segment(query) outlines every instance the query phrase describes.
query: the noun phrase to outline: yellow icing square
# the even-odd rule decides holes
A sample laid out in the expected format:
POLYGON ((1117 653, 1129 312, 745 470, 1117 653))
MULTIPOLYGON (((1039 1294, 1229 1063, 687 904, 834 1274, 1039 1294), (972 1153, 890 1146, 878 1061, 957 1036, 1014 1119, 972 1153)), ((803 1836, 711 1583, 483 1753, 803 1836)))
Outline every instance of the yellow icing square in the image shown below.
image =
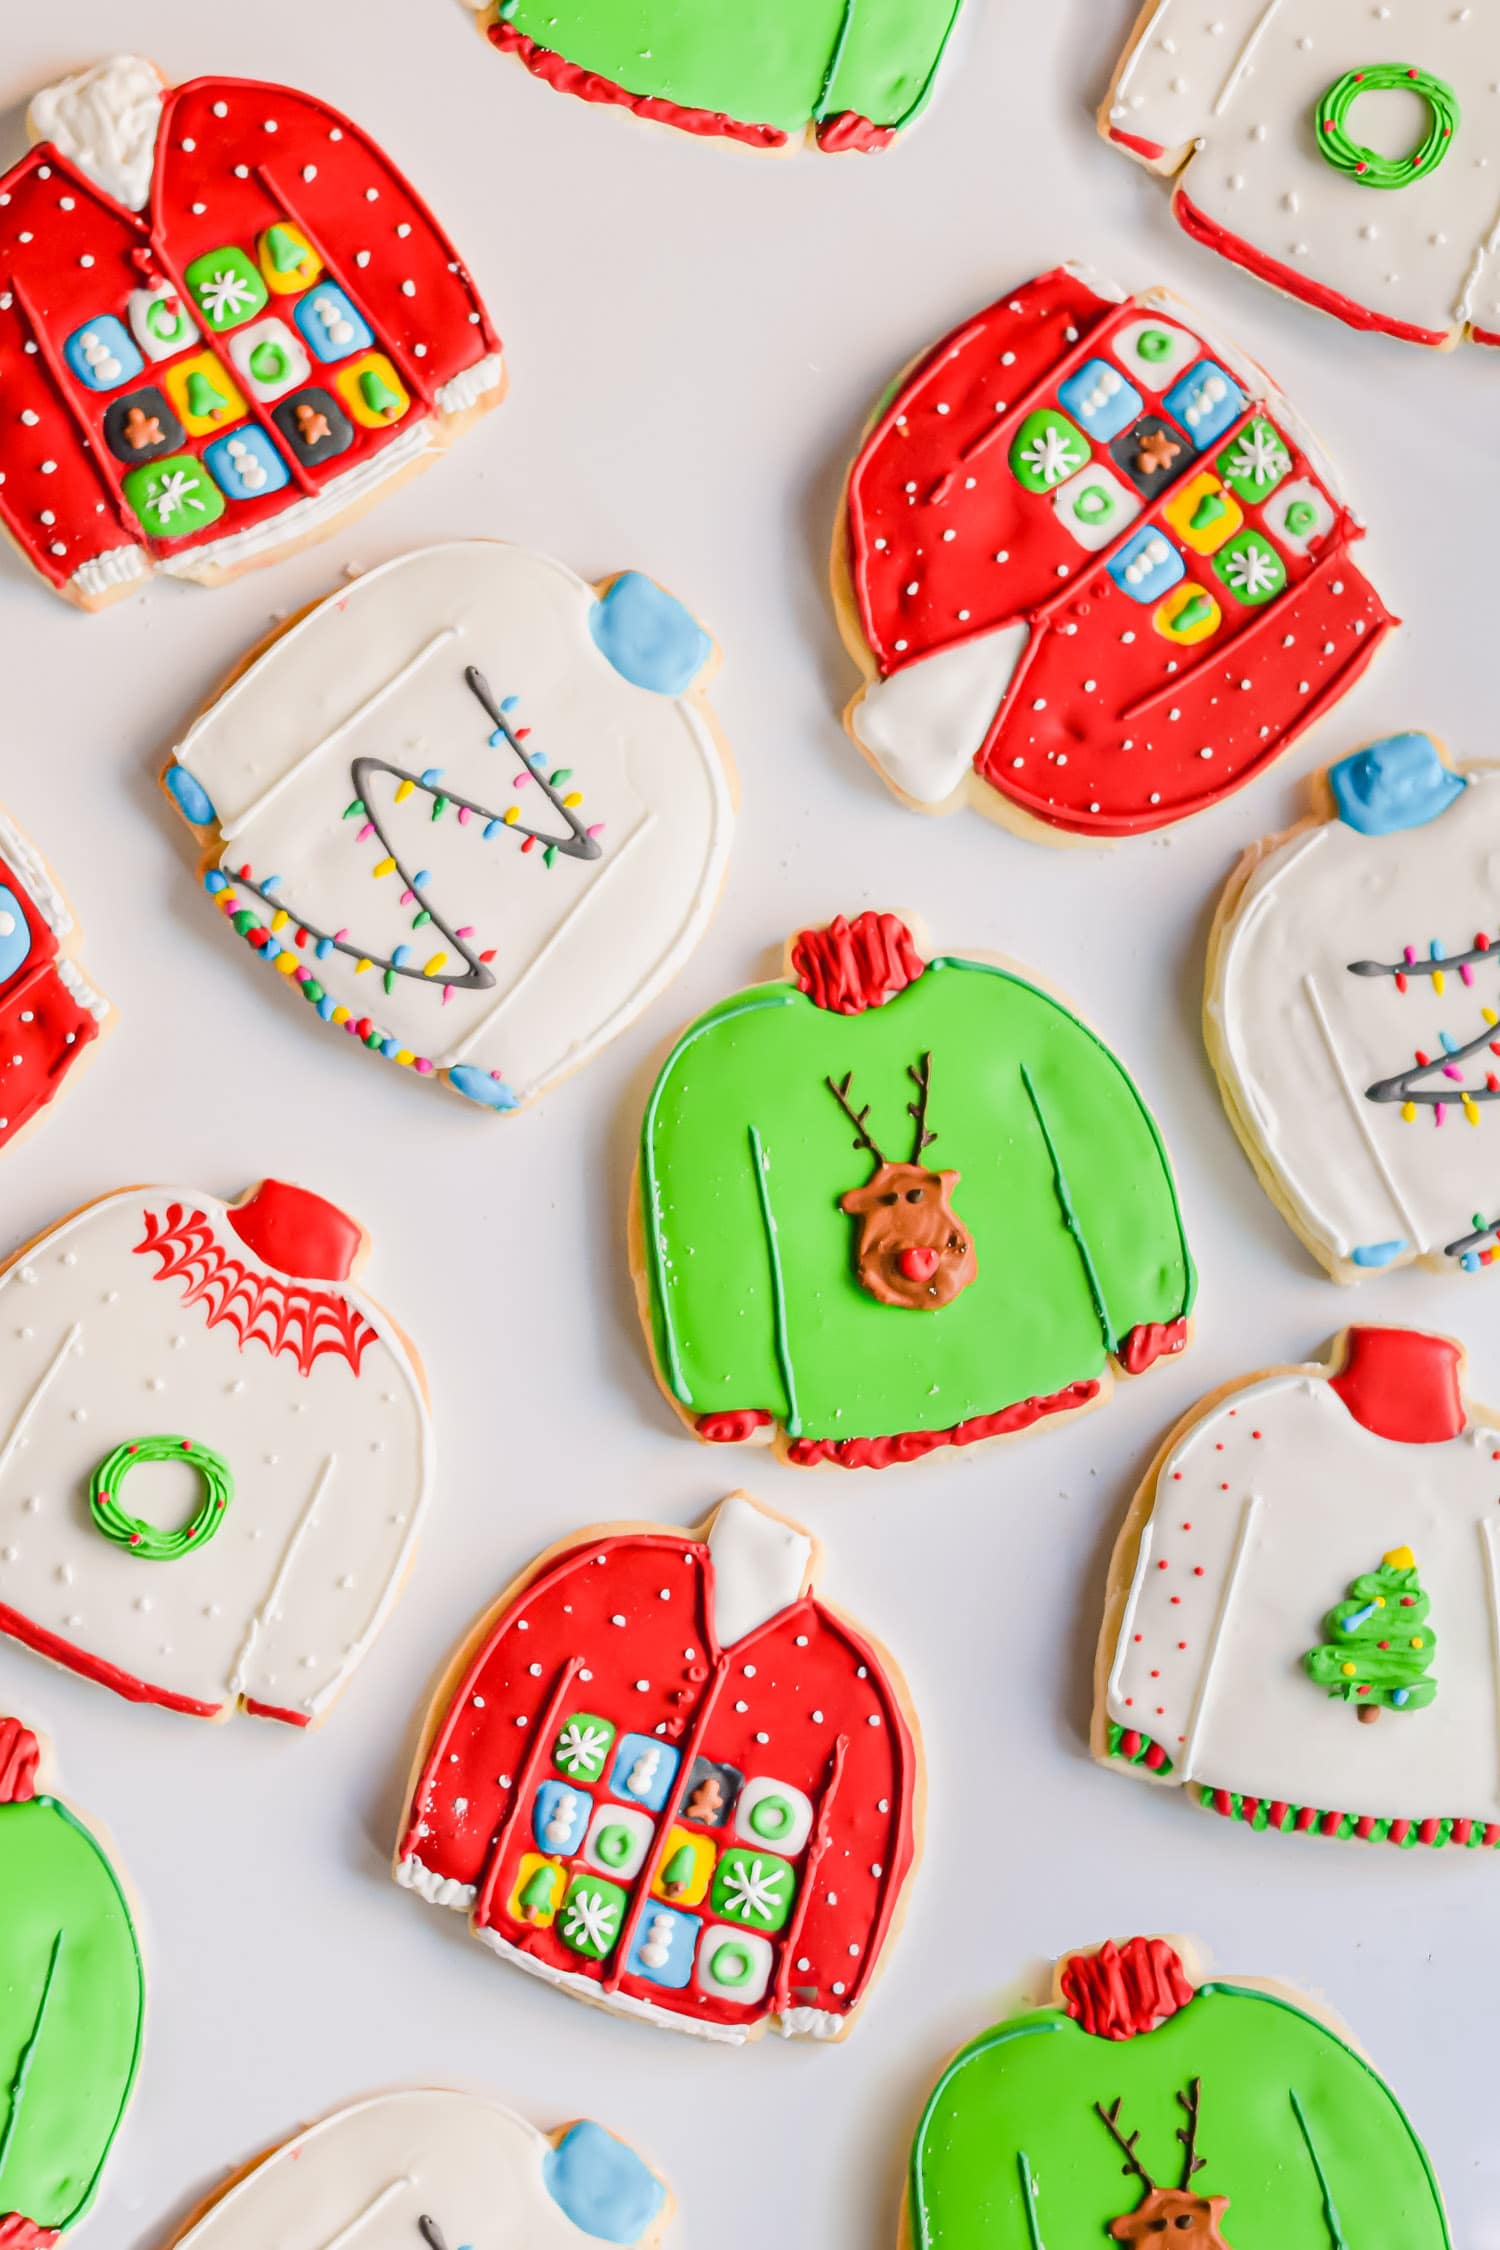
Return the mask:
POLYGON ((285 220, 262 232, 257 243, 257 258, 260 271, 269 291, 274 294, 289 295, 298 293, 315 282, 323 272, 323 264, 301 229, 285 220), (293 264, 285 262, 293 249, 302 254, 293 264))
POLYGON ((1209 639, 1218 629, 1222 621, 1222 612, 1215 598, 1192 580, 1184 580, 1160 605, 1154 615, 1155 628, 1163 637, 1179 646, 1193 646, 1209 639))
POLYGON ((245 417, 248 407, 226 366, 212 350, 204 350, 166 370, 163 380, 170 402, 188 434, 200 435, 226 428, 245 417), (209 394, 215 394, 222 403, 212 404, 209 394))
POLYGON ((400 421, 410 408, 410 397, 391 361, 383 353, 371 352, 363 355, 336 375, 335 387, 352 420, 367 428, 384 428, 400 421))
POLYGON ((708 1837, 675 1825, 667 1835, 651 1894, 674 1906, 687 1907, 699 1904, 707 1894, 717 1857, 716 1847, 708 1837), (666 1888, 664 1878, 683 1852, 691 1854, 692 1868, 690 1879, 679 1888, 666 1888))
POLYGON ((522 1855, 506 1909, 512 1919, 537 1928, 550 1927, 562 1902, 567 1886, 567 1878, 562 1863, 534 1852, 529 1852, 522 1855), (539 1899, 525 1900, 524 1896, 537 1876, 545 1871, 552 1877, 550 1905, 542 1906, 539 1899))
POLYGON ((1215 553, 1244 525, 1243 511, 1235 497, 1214 474, 1206 472, 1191 479, 1164 508, 1165 519, 1190 549, 1205 556, 1215 553))

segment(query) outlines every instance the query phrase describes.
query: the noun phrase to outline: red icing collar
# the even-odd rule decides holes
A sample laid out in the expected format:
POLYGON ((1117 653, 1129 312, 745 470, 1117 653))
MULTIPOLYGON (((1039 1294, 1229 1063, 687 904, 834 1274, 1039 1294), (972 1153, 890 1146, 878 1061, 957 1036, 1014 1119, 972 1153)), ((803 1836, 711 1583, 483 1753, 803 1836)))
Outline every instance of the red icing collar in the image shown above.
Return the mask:
MULTIPOLYGON (((0 1804, 17 1804, 30 1802, 36 1794, 36 1778, 40 1755, 39 1745, 34 1734, 17 1720, 7 1717, 0 1720, 0 1804)), ((0 2243, 6 2238, 0 2233, 0 2243)))
POLYGON ((1173 2017, 1194 1998, 1194 1989, 1176 1952, 1162 1939, 1132 1938, 1122 1947, 1110 1941, 1094 1953, 1071 1956, 1061 1968, 1060 1987, 1065 2010, 1090 2035, 1121 2041, 1148 2033, 1173 2017))
POLYGON ((358 1224, 332 1203, 301 1187, 275 1180, 261 1182, 244 1203, 230 1208, 227 1220, 238 1236, 267 1264, 298 1278, 340 1281, 350 1277, 360 1251, 363 1233, 358 1224))
POLYGON ((825 928, 802 931, 792 943, 791 965, 800 989, 820 1007, 845 1015, 857 1014, 895 998, 923 973, 924 963, 905 924, 893 914, 866 911, 851 922, 841 915, 825 928))
POLYGON ((1467 1420, 1460 1383, 1462 1352, 1450 1338, 1415 1331, 1359 1326, 1347 1331, 1345 1360, 1330 1384, 1355 1420, 1380 1437, 1402 1444, 1433 1444, 1451 1441, 1463 1432, 1467 1420))

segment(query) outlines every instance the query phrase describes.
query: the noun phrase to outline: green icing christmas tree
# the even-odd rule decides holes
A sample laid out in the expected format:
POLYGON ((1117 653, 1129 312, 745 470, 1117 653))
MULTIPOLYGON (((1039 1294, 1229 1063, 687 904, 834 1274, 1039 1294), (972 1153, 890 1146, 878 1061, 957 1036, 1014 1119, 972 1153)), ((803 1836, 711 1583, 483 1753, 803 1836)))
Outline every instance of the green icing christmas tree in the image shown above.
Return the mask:
POLYGON ((1355 1706, 1361 1722, 1375 1723, 1382 1709, 1412 1712, 1434 1702, 1438 1683, 1427 1676, 1435 1654, 1435 1636, 1428 1628, 1429 1600, 1422 1588, 1412 1551, 1402 1546, 1385 1554, 1378 1569, 1355 1578, 1347 1595, 1323 1620, 1328 1642, 1308 1652, 1303 1659, 1308 1675, 1336 1698, 1355 1706))

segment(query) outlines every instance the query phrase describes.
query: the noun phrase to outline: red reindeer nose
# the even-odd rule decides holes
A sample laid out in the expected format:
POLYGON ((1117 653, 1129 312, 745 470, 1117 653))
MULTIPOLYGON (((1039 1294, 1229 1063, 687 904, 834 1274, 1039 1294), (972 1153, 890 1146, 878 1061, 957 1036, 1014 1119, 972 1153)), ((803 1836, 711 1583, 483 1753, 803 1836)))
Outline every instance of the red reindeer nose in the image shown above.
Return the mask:
POLYGON ((897 1261, 898 1269, 902 1277, 908 1281, 920 1283, 929 1280, 937 1269, 939 1262, 939 1252, 929 1247, 910 1247, 900 1252, 897 1261))

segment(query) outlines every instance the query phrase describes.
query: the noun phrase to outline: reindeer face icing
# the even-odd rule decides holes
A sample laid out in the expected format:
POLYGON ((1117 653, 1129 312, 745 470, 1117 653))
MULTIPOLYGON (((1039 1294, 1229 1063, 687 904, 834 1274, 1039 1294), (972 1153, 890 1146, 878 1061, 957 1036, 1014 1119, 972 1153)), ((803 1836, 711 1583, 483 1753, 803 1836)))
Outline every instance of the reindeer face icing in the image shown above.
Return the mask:
POLYGON ((1174 2136, 1184 2150, 1180 2185, 1163 2187, 1148 2172, 1138 2153, 1139 2128, 1127 2134, 1121 2122, 1121 2101, 1117 2099, 1108 2111, 1096 2103, 1096 2112, 1124 2155, 1124 2173, 1140 2182, 1143 2193, 1135 2212, 1115 2218, 1108 2227, 1109 2238, 1119 2243, 1182 2246, 1182 2250, 1232 2250, 1219 2229, 1230 2200, 1227 2196, 1204 2196, 1193 2193, 1191 2183, 1207 2161, 1196 2152, 1202 2081, 1195 2079, 1176 2097, 1186 2119, 1174 2136))
POLYGON ((840 1197, 840 1209, 861 1221, 853 1259, 859 1284, 880 1303, 907 1309, 938 1309, 954 1301, 977 1277, 977 1260, 972 1239, 953 1208, 951 1195, 961 1176, 957 1170, 932 1171, 917 1160, 937 1135, 926 1123, 932 1058, 924 1053, 919 1066, 909 1066, 908 1073, 917 1089, 917 1098, 905 1106, 915 1122, 915 1144, 910 1161, 888 1161, 866 1128, 870 1104, 855 1112, 850 1099, 852 1072, 838 1085, 830 1077, 828 1087, 856 1127, 856 1143, 870 1153, 877 1167, 868 1182, 840 1197))

